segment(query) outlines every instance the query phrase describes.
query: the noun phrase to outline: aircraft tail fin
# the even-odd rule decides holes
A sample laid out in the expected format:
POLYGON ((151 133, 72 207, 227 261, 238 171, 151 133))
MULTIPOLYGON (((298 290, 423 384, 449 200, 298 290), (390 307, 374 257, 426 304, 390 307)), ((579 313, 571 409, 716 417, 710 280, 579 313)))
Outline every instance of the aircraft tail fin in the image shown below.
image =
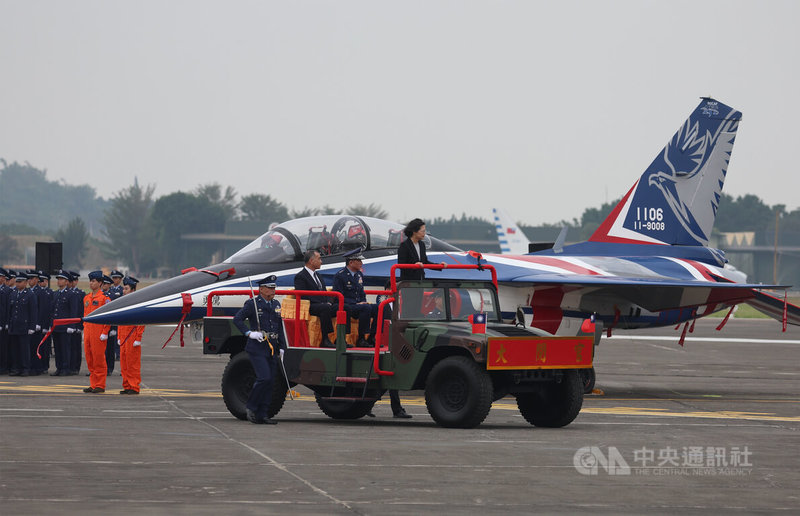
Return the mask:
POLYGON ((528 253, 528 249, 529 241, 523 232, 509 216, 500 210, 493 208, 494 220, 502 254, 524 254, 528 253))
POLYGON ((606 242, 706 246, 713 226, 736 134, 741 117, 740 112, 714 99, 704 98, 634 185, 592 236, 589 241, 606 242))

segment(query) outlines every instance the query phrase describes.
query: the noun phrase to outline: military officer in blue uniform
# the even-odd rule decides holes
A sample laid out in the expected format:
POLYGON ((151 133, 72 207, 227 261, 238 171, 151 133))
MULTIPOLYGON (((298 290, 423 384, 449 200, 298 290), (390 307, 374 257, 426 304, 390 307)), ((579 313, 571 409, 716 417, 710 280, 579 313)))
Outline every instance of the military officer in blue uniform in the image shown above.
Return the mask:
MULTIPOLYGON (((77 375, 80 370, 82 359, 82 323, 76 323, 67 329, 67 333, 70 334, 70 375, 77 375)), ((68 286, 70 294, 76 299, 77 307, 75 312, 70 315, 70 318, 83 318, 83 300, 86 293, 77 287, 78 280, 80 276, 76 271, 68 271, 70 275, 68 286)))
MULTIPOLYGON (((58 289, 53 293, 52 312, 52 319, 64 319, 73 317, 80 309, 80 304, 76 296, 72 295, 68 288, 69 272, 60 269, 55 275, 58 289)), ((75 330, 73 325, 60 325, 53 329, 52 337, 54 345, 56 371, 49 374, 52 376, 70 376, 70 341, 75 330)))
POLYGON ((29 376, 31 365, 30 340, 35 331, 38 318, 37 303, 36 295, 27 287, 28 275, 23 272, 17 272, 15 280, 15 288, 9 295, 8 321, 9 331, 10 376, 29 376))
POLYGON ((12 287, 6 284, 13 281, 14 276, 10 271, 0 268, 0 375, 8 374, 9 370, 8 339, 8 299, 12 287))
POLYGON ((358 338, 357 347, 374 346, 374 338, 377 327, 378 304, 368 304, 363 285, 362 263, 364 258, 360 253, 360 248, 345 254, 346 266, 335 274, 333 282, 333 290, 342 293, 344 297, 344 308, 349 318, 358 318, 358 338), (365 339, 368 332, 370 336, 369 340, 365 339))
MULTIPOLYGON (((124 287, 122 282, 124 275, 118 270, 113 270, 108 274, 113 283, 106 292, 106 294, 112 301, 122 296, 124 287)), ((119 342, 117 334, 118 326, 111 326, 107 343, 107 346, 113 350, 113 357, 111 357, 110 353, 107 353, 107 363, 111 363, 109 374, 113 369, 113 361, 116 360, 118 361, 120 357, 120 351, 119 342)))
MULTIPOLYGON (((106 343, 105 357, 107 366, 107 375, 111 375, 113 373, 116 354, 117 326, 111 326, 106 343)), ((110 276, 103 274, 101 282, 101 289, 104 295, 111 300, 115 299, 112 289, 113 281, 110 276)))
MULTIPOLYGON (((259 294, 256 298, 246 301, 241 309, 235 315, 233 321, 237 328, 248 337, 245 350, 248 354, 256 374, 256 379, 246 406, 247 418, 253 424, 277 424, 268 414, 269 405, 277 372, 278 360, 282 360, 286 345, 280 311, 280 303, 274 299, 277 276, 271 275, 259 281, 259 294), (248 321, 249 327, 244 323, 248 321)), ((282 389, 282 385, 274 388, 282 389)))
POLYGON ((50 338, 39 347, 39 344, 43 338, 50 330, 52 322, 52 300, 53 292, 49 285, 51 275, 40 270, 35 272, 37 284, 32 290, 37 294, 38 310, 39 315, 34 336, 31 340, 32 359, 31 375, 37 375, 46 374, 49 369, 52 340, 50 338), (40 359, 37 355, 37 347, 39 351, 40 359))

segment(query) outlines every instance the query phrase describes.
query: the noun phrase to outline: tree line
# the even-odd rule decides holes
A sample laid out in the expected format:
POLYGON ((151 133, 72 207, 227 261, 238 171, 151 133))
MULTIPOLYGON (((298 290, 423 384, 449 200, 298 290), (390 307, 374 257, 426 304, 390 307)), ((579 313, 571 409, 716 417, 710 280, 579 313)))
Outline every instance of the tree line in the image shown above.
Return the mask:
MULTIPOLYGON (((100 241, 106 257, 126 263, 134 274, 155 274, 159 268, 166 268, 165 273, 171 274, 188 265, 207 265, 218 247, 204 239, 190 240, 181 237, 190 234, 223 233, 229 221, 256 221, 265 231, 269 224, 306 216, 347 213, 388 219, 390 215, 377 204, 356 205, 341 209, 330 206, 291 209, 271 195, 255 193, 239 197, 234 188, 216 183, 200 185, 190 192, 176 192, 155 198, 155 185, 139 185, 138 180, 119 190, 110 200, 102 200, 89 185, 74 186, 47 180, 46 173, 27 164, 8 164, 0 159, 0 191, 16 193, 4 197, 0 205, 0 264, 19 259, 21 252, 9 234, 46 234, 63 243, 64 263, 82 266, 85 251, 90 240, 100 241)), ((722 194, 714 231, 754 231, 761 235, 761 244, 770 244, 777 214, 782 231, 800 235, 800 208, 788 213, 783 205, 769 206, 753 194, 736 197, 722 194)), ((486 219, 463 214, 459 217, 425 219, 433 233, 446 239, 453 234, 476 239, 494 239, 494 224, 486 219)), ((546 227, 569 227, 568 241, 586 240, 618 203, 618 199, 597 207, 586 208, 579 218, 540 225, 546 227)), ((519 222, 523 231, 533 227, 519 222)))

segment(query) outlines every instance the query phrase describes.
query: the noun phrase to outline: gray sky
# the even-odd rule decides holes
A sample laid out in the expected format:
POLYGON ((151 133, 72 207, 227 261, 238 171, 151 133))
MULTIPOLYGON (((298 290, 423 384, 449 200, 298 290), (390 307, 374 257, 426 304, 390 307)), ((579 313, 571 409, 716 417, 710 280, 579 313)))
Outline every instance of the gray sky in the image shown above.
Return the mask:
POLYGON ((234 186, 239 193, 269 193, 291 207, 379 203, 397 220, 465 213, 489 218, 494 205, 527 224, 579 217, 585 207, 597 206, 626 192, 703 96, 712 96, 744 112, 724 192, 735 196, 753 192, 769 204, 783 203, 791 210, 800 206, 800 182, 795 155, 800 128, 800 1, 425 1, 421 2, 111 1, 0 1, 0 157, 47 169, 49 179, 91 184, 105 198, 134 181, 157 184, 156 196, 214 181, 234 186))

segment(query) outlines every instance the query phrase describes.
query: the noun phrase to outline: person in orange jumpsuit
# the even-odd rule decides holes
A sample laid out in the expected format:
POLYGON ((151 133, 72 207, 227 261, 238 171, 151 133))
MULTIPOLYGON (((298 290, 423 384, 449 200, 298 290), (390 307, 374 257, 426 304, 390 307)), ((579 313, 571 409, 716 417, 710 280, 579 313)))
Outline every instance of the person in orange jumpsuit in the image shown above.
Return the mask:
MULTIPOLYGON (((107 373, 107 366, 105 357, 106 343, 110 326, 106 325, 84 323, 84 353, 90 373, 90 386, 82 390, 87 393, 104 393, 107 373)), ((94 271, 89 274, 90 291, 84 298, 84 318, 110 300, 104 294, 101 289, 103 277, 102 271, 94 271)))
MULTIPOLYGON (((129 394, 136 395, 140 393, 141 373, 141 343, 143 334, 145 327, 141 325, 139 326, 120 326, 118 329, 118 339, 120 343, 120 362, 121 372, 123 379, 123 389, 119 394, 129 394)), ((123 295, 126 295, 136 290, 138 279, 128 276, 123 279, 123 295)))

